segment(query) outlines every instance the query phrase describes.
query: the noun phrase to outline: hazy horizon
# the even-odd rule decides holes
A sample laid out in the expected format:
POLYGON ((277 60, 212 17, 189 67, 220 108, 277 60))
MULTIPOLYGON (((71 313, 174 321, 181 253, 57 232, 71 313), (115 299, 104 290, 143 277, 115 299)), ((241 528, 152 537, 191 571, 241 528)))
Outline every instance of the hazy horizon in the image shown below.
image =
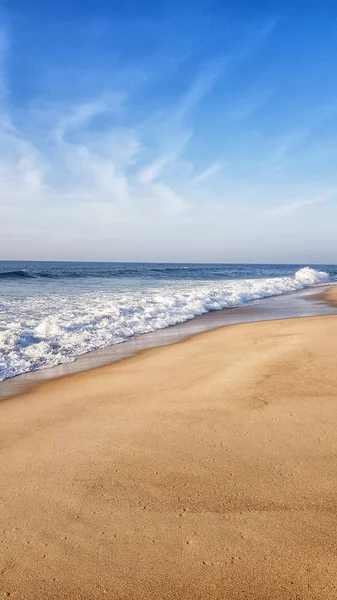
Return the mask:
POLYGON ((273 262, 227 262, 213 261, 215 262, 199 261, 137 261, 133 260, 127 261, 101 260, 102 261, 86 260, 52 260, 30 259, 4 259, 0 258, 0 263, 68 263, 101 264, 159 264, 196 265, 213 265, 234 266, 238 265, 265 266, 271 265, 272 266, 313 266, 311 267, 320 266, 336 266, 336 262, 315 263, 301 262, 283 262, 285 263, 273 262))

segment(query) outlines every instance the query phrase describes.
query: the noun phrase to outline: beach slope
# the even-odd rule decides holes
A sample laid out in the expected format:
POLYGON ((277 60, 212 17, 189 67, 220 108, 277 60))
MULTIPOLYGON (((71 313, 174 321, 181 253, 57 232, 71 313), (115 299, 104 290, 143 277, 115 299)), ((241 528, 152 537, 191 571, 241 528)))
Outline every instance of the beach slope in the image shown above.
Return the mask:
POLYGON ((42 599, 197 600, 257 600, 300 599, 335 600, 337 596, 336 511, 337 473, 337 317, 330 316, 239 325, 205 333, 178 344, 145 352, 119 363, 44 383, 23 395, 0 403, 0 596, 23 600, 42 599))

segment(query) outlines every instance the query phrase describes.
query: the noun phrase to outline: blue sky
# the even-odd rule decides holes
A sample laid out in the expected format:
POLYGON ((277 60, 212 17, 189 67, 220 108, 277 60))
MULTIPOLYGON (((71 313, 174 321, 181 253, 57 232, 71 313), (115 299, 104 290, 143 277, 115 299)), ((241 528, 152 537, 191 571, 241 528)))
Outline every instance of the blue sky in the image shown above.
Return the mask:
POLYGON ((4 259, 194 261, 237 262, 337 262, 337 94, 336 59, 337 43, 335 2, 291 2, 176 0, 139 1, 31 0, 11 0, 0 9, 0 256, 4 259))

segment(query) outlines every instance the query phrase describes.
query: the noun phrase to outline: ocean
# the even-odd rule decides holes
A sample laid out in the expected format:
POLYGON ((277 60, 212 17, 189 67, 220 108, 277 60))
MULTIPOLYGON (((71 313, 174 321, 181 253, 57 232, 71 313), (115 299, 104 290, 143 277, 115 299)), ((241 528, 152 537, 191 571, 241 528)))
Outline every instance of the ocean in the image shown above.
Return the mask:
POLYGON ((337 279, 337 265, 300 265, 208 264, 37 262, 0 261, 0 381, 20 374, 70 362, 90 351, 120 343, 136 335, 156 331, 194 318, 208 312, 255 303, 264 298, 286 294, 314 285, 337 279))

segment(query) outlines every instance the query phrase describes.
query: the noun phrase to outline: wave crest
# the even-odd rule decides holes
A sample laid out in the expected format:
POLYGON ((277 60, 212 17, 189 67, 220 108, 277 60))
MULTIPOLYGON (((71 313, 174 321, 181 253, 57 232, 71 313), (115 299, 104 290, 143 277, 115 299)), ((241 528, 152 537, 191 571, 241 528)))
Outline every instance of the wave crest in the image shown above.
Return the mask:
MULTIPOLYGON (((204 313, 242 305, 252 301, 296 291, 311 285, 328 281, 330 276, 324 272, 306 267, 297 271, 293 276, 259 279, 219 280, 198 282, 158 281, 159 286, 134 290, 110 292, 81 292, 72 295, 63 290, 63 294, 54 294, 37 297, 29 296, 18 299, 3 300, 4 314, 3 328, 0 332, 0 380, 22 373, 75 360, 78 356, 92 350, 122 342, 136 334, 151 332, 186 321, 204 313)), ((23 270, 6 274, 6 276, 30 277, 23 270)))
POLYGON ((0 279, 15 278, 34 278, 34 275, 27 273, 25 270, 21 269, 23 270, 10 271, 0 272, 0 279))
POLYGON ((321 283, 328 282, 329 280, 329 274, 323 271, 318 271, 309 267, 304 267, 297 271, 294 276, 295 281, 299 283, 300 285, 304 287, 321 283))

